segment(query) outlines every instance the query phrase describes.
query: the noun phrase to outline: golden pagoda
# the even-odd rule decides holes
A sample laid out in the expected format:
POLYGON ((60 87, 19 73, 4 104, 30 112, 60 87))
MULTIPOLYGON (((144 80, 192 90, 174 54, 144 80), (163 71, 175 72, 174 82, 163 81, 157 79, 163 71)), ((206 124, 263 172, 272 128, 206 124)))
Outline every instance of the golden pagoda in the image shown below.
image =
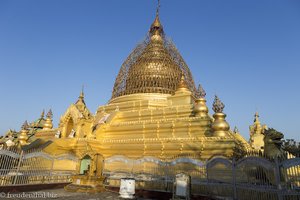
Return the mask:
MULTIPOLYGON (((43 115, 38 122, 32 123, 31 128, 36 127, 34 137, 30 137, 44 141, 53 141, 43 149, 46 153, 57 155, 72 152, 79 158, 78 169, 78 174, 83 174, 100 177, 103 160, 114 155, 122 155, 133 159, 150 156, 162 159, 169 159, 179 156, 190 156, 203 160, 207 160, 216 155, 231 157, 235 154, 242 154, 251 147, 243 137, 236 131, 231 131, 229 124, 225 121, 226 116, 223 112, 225 106, 216 95, 213 105, 214 115, 209 114, 209 110, 205 98, 206 94, 201 84, 197 90, 192 75, 184 60, 173 43, 166 36, 157 11, 155 19, 151 26, 146 39, 133 50, 122 65, 115 81, 111 98, 107 104, 99 107, 95 114, 91 113, 85 103, 83 90, 80 94, 77 101, 69 106, 65 113, 61 116, 58 127, 54 128, 52 122, 52 111, 49 111, 45 120, 43 115)), ((25 134, 29 131, 25 130, 22 133, 21 147, 29 143, 25 134)), ((68 166, 61 165, 62 170, 68 166)))
POLYGON ((146 39, 134 49, 122 65, 114 85, 111 99, 107 105, 100 106, 94 116, 89 110, 84 101, 84 93, 81 93, 76 103, 71 105, 60 119, 59 127, 55 130, 48 127, 37 132, 36 137, 54 140, 44 151, 54 154, 61 154, 70 151, 74 152, 78 155, 82 155, 88 144, 92 152, 99 154, 105 158, 120 154, 132 158, 139 158, 145 156, 155 156, 163 159, 181 155, 191 155, 205 160, 215 155, 232 156, 238 148, 242 152, 248 148, 247 143, 239 134, 232 131, 225 119, 226 115, 223 113, 224 105, 217 96, 213 106, 215 114, 211 116, 208 112, 205 97, 205 92, 203 88, 196 89, 191 72, 175 46, 166 36, 157 11, 155 19, 151 26, 146 39))

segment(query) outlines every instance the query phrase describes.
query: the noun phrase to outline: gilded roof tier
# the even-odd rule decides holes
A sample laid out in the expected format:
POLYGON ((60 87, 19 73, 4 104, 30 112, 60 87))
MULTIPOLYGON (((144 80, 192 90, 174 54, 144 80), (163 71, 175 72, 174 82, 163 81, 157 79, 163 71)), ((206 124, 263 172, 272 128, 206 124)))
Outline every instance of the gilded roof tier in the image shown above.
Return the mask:
POLYGON ((179 53, 172 41, 165 36, 158 14, 151 26, 148 34, 145 40, 137 46, 122 65, 115 82, 112 95, 112 99, 120 96, 139 93, 154 93, 173 94, 177 88, 182 76, 184 76, 188 87, 196 97, 196 90, 192 75, 188 67, 179 53))

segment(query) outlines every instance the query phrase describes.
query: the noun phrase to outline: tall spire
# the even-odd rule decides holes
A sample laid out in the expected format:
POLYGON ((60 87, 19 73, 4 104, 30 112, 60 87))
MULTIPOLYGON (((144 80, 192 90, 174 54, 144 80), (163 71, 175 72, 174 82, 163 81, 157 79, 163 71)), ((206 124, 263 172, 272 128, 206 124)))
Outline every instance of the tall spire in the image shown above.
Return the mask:
POLYGON ((260 123, 259 118, 259 114, 260 113, 256 112, 254 118, 255 116, 254 122, 260 123))
POLYGON ((76 103, 75 104, 80 111, 83 111, 85 107, 84 94, 84 87, 83 85, 80 93, 80 94, 76 103))
POLYGON ((150 28, 150 34, 151 36, 156 35, 158 35, 163 36, 164 34, 163 27, 160 22, 159 18, 160 4, 160 0, 158 0, 158 3, 156 11, 156 15, 155 19, 150 28))
POLYGON ((156 13, 156 17, 159 17, 160 5, 160 0, 158 0, 157 8, 156 13))

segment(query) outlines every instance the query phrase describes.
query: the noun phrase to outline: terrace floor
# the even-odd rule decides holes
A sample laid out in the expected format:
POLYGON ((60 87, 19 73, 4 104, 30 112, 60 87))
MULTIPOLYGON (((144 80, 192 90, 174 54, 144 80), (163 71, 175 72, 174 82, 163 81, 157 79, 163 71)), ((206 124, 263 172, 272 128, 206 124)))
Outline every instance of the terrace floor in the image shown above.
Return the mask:
MULTIPOLYGON (((56 189, 37 191, 27 192, 9 193, 1 192, 0 190, 0 200, 6 200, 4 199, 15 200, 23 200, 27 199, 40 200, 45 200, 45 199, 49 200, 53 199, 54 200, 118 200, 123 198, 119 198, 119 195, 117 191, 109 190, 105 191, 107 192, 97 193, 92 194, 90 193, 84 193, 68 192, 61 188, 62 189, 56 189)), ((136 200, 147 200, 154 199, 152 200, 158 199, 156 200, 164 199, 168 200, 171 199, 171 194, 165 193, 156 194, 155 192, 147 191, 139 191, 136 196, 137 196, 136 200)), ((211 199, 203 197, 196 197, 198 198, 193 198, 191 199, 204 200, 211 200, 211 199)))

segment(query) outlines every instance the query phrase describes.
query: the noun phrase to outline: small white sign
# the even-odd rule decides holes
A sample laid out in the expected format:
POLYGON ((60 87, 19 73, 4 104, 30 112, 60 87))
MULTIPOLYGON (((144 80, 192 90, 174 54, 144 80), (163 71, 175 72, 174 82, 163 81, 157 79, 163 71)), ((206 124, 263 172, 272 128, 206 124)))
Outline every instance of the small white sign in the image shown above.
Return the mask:
POLYGON ((119 193, 121 198, 133 199, 134 198, 135 190, 135 179, 127 178, 122 178, 121 180, 120 189, 119 193))
POLYGON ((190 198, 189 194, 190 188, 190 176, 184 173, 181 173, 176 175, 175 184, 176 187, 174 195, 177 197, 186 197, 184 198, 188 199, 190 198))
POLYGON ((180 196, 184 197, 188 194, 186 194, 187 190, 187 181, 185 180, 176 180, 176 196, 180 196))

